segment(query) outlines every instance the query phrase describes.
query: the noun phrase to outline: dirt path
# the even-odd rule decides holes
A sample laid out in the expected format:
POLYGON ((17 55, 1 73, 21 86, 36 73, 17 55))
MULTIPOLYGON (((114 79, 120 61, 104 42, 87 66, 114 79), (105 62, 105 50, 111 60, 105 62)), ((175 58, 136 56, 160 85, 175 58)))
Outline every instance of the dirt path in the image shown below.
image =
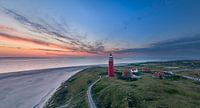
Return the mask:
POLYGON ((96 106, 92 97, 91 90, 94 85, 101 79, 101 77, 93 83, 88 87, 87 94, 88 100, 89 108, 96 108, 96 106))

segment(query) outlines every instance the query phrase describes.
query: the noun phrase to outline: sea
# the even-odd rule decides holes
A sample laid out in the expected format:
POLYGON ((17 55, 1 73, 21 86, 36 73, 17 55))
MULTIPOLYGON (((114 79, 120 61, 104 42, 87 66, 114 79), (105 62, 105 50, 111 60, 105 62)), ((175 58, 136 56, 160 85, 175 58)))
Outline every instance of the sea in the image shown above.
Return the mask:
MULTIPOLYGON (((106 57, 79 57, 57 58, 39 58, 21 57, 0 57, 0 74, 3 73, 17 72, 21 71, 32 70, 44 69, 51 68, 67 67, 78 66, 99 65, 106 65, 108 61, 108 58, 106 57)), ((115 64, 134 63, 144 62, 161 61, 180 60, 194 59, 195 58, 187 57, 116 57, 114 58, 114 62, 115 64)))

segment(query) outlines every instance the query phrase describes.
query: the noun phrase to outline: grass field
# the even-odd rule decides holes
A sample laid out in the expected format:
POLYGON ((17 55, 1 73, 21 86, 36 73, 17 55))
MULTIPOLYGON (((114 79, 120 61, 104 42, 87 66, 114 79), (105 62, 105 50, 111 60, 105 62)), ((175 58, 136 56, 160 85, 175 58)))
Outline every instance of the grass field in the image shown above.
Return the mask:
POLYGON ((116 79, 111 79, 105 78, 103 79, 95 85, 93 89, 93 93, 99 108, 126 108, 130 107, 145 108, 198 108, 200 104, 200 85, 194 83, 190 81, 182 79, 173 81, 174 80, 162 80, 153 78, 149 76, 143 76, 143 78, 137 81, 129 82, 116 79))
POLYGON ((197 78, 200 78, 200 70, 187 70, 189 71, 184 71, 178 72, 175 74, 181 75, 185 75, 197 78))
MULTIPOLYGON (((95 84, 92 90, 93 97, 96 104, 98 108, 199 108, 200 104, 200 84, 192 81, 193 80, 188 80, 180 78, 176 78, 160 79, 152 77, 150 74, 142 74, 142 78, 138 80, 134 81, 128 80, 124 80, 120 79, 121 73, 124 67, 125 66, 123 66, 115 67, 115 78, 109 78, 105 77, 107 73, 107 68, 99 67, 88 68, 77 74, 62 84, 62 85, 59 89, 48 102, 45 108, 88 108, 86 92, 89 85, 96 80, 101 76, 102 76, 101 80, 95 84)), ((131 66, 135 66, 139 68, 146 67, 150 68, 154 71, 161 71, 166 69, 167 66, 171 70, 177 70, 177 68, 170 68, 175 67, 191 69, 197 68, 200 62, 190 63, 193 61, 185 62, 184 63, 178 62, 170 62, 164 63, 166 62, 147 63, 131 64, 126 66, 127 67, 131 66)))
POLYGON ((105 78, 100 81, 94 86, 93 90, 93 94, 98 107, 99 108, 199 108, 200 104, 200 85, 189 80, 179 78, 173 79, 167 79, 163 80, 156 78, 154 78, 148 75, 142 75, 142 79, 140 79, 136 81, 128 81, 122 80, 115 78, 105 78))

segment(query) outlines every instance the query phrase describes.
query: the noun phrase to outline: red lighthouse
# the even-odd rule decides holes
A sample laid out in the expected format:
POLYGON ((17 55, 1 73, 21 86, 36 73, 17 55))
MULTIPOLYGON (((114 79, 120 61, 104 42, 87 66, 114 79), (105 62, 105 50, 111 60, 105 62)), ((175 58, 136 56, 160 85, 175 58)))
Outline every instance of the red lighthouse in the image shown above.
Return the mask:
POLYGON ((114 77, 114 72, 113 63, 113 59, 112 52, 109 57, 108 65, 109 63, 108 70, 108 77, 114 77))

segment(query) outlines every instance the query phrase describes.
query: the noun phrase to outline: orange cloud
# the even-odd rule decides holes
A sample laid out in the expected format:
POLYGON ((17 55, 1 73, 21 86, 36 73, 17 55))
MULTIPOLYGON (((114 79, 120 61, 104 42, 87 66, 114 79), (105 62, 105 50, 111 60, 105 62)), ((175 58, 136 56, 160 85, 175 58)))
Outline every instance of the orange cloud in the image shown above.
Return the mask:
POLYGON ((2 43, 6 43, 6 45, 1 45, 0 48, 0 55, 3 56, 41 56, 47 57, 58 56, 91 56, 95 54, 90 54, 86 52, 76 51, 70 50, 72 49, 67 49, 67 47, 61 46, 51 43, 44 42, 39 40, 35 40, 27 38, 20 37, 16 37, 9 35, 1 33, 0 34, 0 42, 2 43))

